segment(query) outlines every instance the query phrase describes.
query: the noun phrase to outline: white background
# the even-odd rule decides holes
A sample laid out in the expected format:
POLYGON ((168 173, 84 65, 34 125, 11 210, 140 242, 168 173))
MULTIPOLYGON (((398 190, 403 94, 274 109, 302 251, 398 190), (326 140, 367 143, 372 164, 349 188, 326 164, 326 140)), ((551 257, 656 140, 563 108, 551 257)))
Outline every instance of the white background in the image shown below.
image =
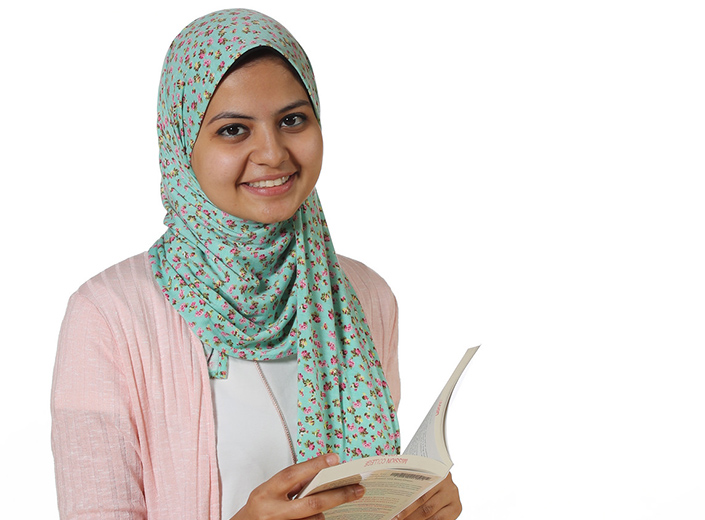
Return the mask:
MULTIPOLYGON (((397 295, 401 311, 402 427, 407 441, 465 347, 483 343, 451 408, 451 451, 467 519, 591 519, 640 520, 705 518, 705 246, 704 239, 705 14, 700 1, 560 1, 304 2, 251 0, 248 6, 273 15, 296 35, 313 61, 320 89, 326 153, 319 189, 338 252, 363 260, 385 277, 397 295)), ((85 280, 115 262, 145 250, 162 232, 155 123, 157 86, 163 56, 172 37, 193 18, 228 5, 221 2, 33 2, 30 8, 2 7, 2 225, 3 320, 1 470, 7 479, 0 492, 0 510, 6 518, 57 518, 49 437, 49 397, 56 338, 68 296, 85 280)))

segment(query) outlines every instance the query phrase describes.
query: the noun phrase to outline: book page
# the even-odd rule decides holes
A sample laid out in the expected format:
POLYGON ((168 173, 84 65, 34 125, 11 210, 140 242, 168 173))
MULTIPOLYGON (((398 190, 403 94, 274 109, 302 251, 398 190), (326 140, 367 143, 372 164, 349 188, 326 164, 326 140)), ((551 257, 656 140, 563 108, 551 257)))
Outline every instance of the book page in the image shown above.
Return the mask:
POLYGON ((438 443, 436 442, 434 429, 436 416, 435 415, 437 409, 440 402, 437 400, 434 407, 428 413, 404 451, 403 455, 413 455, 431 458, 440 462, 444 462, 443 458, 437 448, 438 443))
POLYGON ((357 459, 321 470, 297 497, 301 497, 350 484, 361 483, 367 487, 365 480, 372 476, 386 472, 421 474, 435 476, 447 474, 449 468, 437 461, 428 458, 398 455, 390 456, 379 456, 357 459))
POLYGON ((363 476, 362 483, 366 491, 362 499, 342 505, 325 512, 325 520, 348 520, 352 518, 356 520, 389 520, 400 512, 411 503, 442 480, 445 476, 414 471, 392 469, 373 472, 363 476))
POLYGON ((447 448, 445 437, 445 419, 449 401, 454 389, 464 370, 479 347, 474 347, 467 350, 465 354, 456 367, 445 386, 429 411, 426 417, 416 432, 404 451, 404 455, 415 455, 428 457, 446 464, 450 468, 452 464, 447 448))

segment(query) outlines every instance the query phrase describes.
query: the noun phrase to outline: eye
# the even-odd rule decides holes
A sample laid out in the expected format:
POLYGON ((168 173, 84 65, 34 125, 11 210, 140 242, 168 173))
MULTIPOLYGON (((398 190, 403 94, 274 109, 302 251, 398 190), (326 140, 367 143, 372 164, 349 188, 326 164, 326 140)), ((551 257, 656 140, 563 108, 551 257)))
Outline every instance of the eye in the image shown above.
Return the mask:
POLYGON ((238 137, 244 135, 248 129, 242 125, 238 124, 230 124, 220 128, 217 132, 217 134, 227 137, 238 137))
POLYGON ((280 125, 285 128, 291 128, 299 126, 306 122, 307 118, 304 114, 289 114, 282 119, 280 125))

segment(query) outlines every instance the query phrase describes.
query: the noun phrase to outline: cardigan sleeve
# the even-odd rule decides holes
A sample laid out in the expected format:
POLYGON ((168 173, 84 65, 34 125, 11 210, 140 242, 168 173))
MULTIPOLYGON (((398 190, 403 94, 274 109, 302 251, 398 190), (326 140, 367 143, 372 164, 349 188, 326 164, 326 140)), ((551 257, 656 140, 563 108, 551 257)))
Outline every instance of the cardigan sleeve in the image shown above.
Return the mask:
POLYGON ((401 388, 398 359, 398 307, 396 299, 391 289, 381 276, 361 262, 343 256, 338 254, 339 262, 353 287, 363 308, 390 390, 391 395, 397 409, 399 408, 401 388))
POLYGON ((52 420, 52 448, 54 455, 60 517, 64 519, 147 519, 142 480, 142 465, 138 450, 138 436, 131 410, 129 394, 124 373, 117 357, 114 337, 101 311, 87 298, 78 293, 70 299, 60 334, 54 373, 51 404, 52 420))

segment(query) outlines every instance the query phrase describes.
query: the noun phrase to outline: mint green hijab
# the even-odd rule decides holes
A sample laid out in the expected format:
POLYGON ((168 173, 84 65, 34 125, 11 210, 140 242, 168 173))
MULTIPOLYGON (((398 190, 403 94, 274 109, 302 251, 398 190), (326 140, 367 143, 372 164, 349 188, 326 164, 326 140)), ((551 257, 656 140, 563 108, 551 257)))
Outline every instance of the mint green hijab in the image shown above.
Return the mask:
POLYGON ((219 210, 203 193, 190 166, 190 156, 209 100, 223 76, 242 53, 264 45, 278 51, 297 71, 307 90, 316 115, 320 120, 319 103, 313 72, 307 56, 293 36, 275 20, 252 10, 236 9, 215 12, 193 21, 175 38, 165 58, 159 93, 158 120, 162 200, 167 213, 164 221, 168 229, 149 251, 155 278, 172 306, 177 310, 203 344, 211 378, 227 378, 227 356, 263 361, 296 355, 298 362, 298 457, 300 461, 327 452, 337 452, 343 460, 361 456, 398 453, 399 436, 395 410, 361 305, 339 264, 317 194, 312 192, 291 219, 270 225, 241 219, 219 210))

